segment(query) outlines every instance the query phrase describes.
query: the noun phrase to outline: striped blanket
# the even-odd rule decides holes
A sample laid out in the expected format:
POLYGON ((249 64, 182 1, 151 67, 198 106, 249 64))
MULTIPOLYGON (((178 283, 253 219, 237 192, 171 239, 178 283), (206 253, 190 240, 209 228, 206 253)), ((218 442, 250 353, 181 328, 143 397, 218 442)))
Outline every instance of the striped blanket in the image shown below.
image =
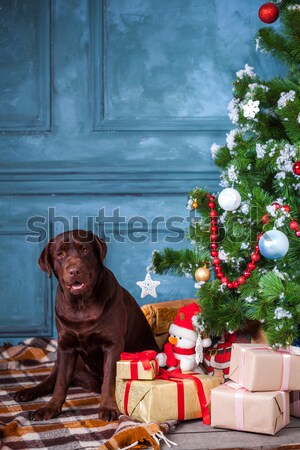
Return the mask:
POLYGON ((155 449, 159 449, 161 440, 169 442, 165 434, 174 427, 176 421, 170 421, 162 424, 152 423, 141 423, 126 416, 121 416, 119 421, 109 422, 104 422, 98 419, 97 415, 100 398, 99 394, 88 392, 80 388, 74 387, 70 388, 61 415, 57 418, 48 421, 34 422, 28 420, 29 411, 34 410, 42 406, 50 397, 46 396, 27 403, 18 403, 13 398, 13 393, 24 387, 29 387, 43 380, 52 369, 56 356, 57 345, 55 340, 34 338, 26 340, 18 346, 8 346, 0 347, 0 446, 3 450, 42 449, 69 450, 86 449, 115 450, 129 448, 144 448, 150 445, 155 449))

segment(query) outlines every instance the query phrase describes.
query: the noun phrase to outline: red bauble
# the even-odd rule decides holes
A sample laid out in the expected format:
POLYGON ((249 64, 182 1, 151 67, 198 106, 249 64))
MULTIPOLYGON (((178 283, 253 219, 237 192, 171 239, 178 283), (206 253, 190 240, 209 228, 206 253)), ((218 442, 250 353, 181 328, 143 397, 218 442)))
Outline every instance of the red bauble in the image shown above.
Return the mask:
POLYGON ((295 162, 293 166, 293 170, 294 174, 300 176, 300 161, 296 161, 298 162, 295 162))
POLYGON ((289 205, 284 205, 280 208, 287 212, 290 212, 291 209, 289 205))
POLYGON ((270 218, 269 220, 269 216, 270 215, 266 214, 262 217, 261 222, 265 224, 269 222, 270 218))
POLYGON ((244 284, 246 282, 246 278, 244 276, 240 276, 238 279, 238 283, 240 284, 244 284))
POLYGON ((247 267, 249 271, 251 271, 255 269, 256 268, 256 264, 253 262, 251 262, 247 264, 247 267))
POLYGON ((274 206, 276 210, 280 208, 280 204, 277 202, 275 202, 271 205, 274 206))
POLYGON ((211 256, 213 257, 217 257, 218 255, 218 251, 214 250, 211 252, 211 256))
POLYGON ((297 230, 295 233, 296 237, 300 237, 300 230, 297 230))
POLYGON ((296 230, 294 231, 298 230, 299 226, 298 222, 294 220, 290 222, 289 226, 291 230, 296 230))
POLYGON ((213 264, 215 265, 219 265, 221 262, 221 260, 217 257, 216 256, 213 260, 213 264))
POLYGON ((258 262, 260 259, 261 258, 259 254, 255 253, 254 252, 251 256, 251 260, 254 262, 258 262))
POLYGON ((278 6, 273 3, 269 2, 262 5, 259 10, 258 15, 261 21, 268 24, 275 22, 278 19, 279 15, 279 11, 278 6))

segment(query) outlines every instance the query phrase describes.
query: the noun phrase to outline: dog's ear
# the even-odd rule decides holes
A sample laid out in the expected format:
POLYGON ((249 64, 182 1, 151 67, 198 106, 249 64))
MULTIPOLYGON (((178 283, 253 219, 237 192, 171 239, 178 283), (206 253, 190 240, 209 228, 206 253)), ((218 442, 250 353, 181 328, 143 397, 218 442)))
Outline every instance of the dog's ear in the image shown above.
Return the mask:
POLYGON ((103 263, 106 255, 107 253, 107 246, 104 240, 95 235, 94 237, 98 252, 101 263, 103 263))
POLYGON ((47 272, 49 278, 51 277, 52 269, 52 262, 51 258, 50 249, 51 243, 49 242, 44 249, 41 254, 38 260, 39 267, 45 272, 47 272))

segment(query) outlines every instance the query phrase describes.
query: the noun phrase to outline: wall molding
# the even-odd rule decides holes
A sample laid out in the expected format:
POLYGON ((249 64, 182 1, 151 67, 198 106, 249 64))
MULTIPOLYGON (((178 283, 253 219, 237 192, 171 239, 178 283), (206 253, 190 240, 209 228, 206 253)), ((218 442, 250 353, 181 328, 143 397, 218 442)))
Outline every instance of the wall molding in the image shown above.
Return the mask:
POLYGON ((220 172, 216 169, 210 169, 173 171, 137 170, 117 170, 113 168, 102 170, 81 166, 69 168, 61 165, 50 169, 39 167, 12 167, 0 168, 0 187, 2 195, 34 196, 51 195, 102 195, 116 195, 120 196, 129 195, 186 195, 189 190, 196 186, 204 186, 210 190, 217 190, 220 172))
POLYGON ((106 0, 90 0, 91 51, 90 60, 91 71, 90 69, 91 77, 90 90, 92 110, 92 131, 225 131, 230 129, 232 125, 228 117, 224 116, 182 117, 167 117, 155 116, 144 119, 132 118, 107 119, 105 105, 105 99, 107 94, 105 90, 106 82, 106 65, 107 51, 105 38, 107 34, 105 28, 106 0))
MULTIPOLYGON (((23 321, 21 326, 14 324, 14 326, 10 323, 6 325, 0 323, 0 338, 10 337, 41 336, 52 336, 53 332, 53 318, 52 309, 53 289, 52 282, 48 280, 47 275, 41 271, 39 272, 38 279, 34 280, 34 284, 40 284, 42 288, 42 298, 36 300, 42 301, 43 305, 42 312, 43 310, 43 315, 39 319, 38 323, 34 324, 29 324, 23 321)), ((24 241, 26 236, 28 236, 28 229, 27 231, 14 225, 16 228, 5 231, 0 228, 0 235, 1 239, 5 239, 6 235, 10 240, 17 236, 24 236, 24 241)), ((41 243, 37 244, 41 253, 44 245, 44 244, 41 243)))
POLYGON ((50 0, 40 0, 37 2, 38 12, 37 33, 38 55, 37 53, 38 67, 37 81, 38 103, 38 111, 37 115, 9 118, 5 117, 0 117, 0 131, 8 132, 45 131, 50 131, 50 106, 51 102, 50 97, 50 49, 51 45, 50 36, 50 0))

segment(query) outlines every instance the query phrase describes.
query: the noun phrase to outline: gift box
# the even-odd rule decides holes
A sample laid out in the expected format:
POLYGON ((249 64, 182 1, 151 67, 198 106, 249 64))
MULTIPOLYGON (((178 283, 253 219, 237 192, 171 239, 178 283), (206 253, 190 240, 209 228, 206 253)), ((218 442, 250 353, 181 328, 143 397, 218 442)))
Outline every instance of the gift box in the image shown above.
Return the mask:
POLYGON ((156 359, 156 352, 151 350, 135 353, 130 353, 124 352, 120 355, 121 360, 117 362, 117 378, 125 379, 140 380, 151 380, 155 378, 158 373, 159 369, 158 363, 156 359))
POLYGON ((212 390, 211 395, 211 425, 214 427, 231 429, 239 431, 244 431, 274 435, 289 423, 289 393, 284 391, 250 392, 232 382, 228 382, 212 390))
POLYGON ((162 369, 159 377, 151 381, 137 380, 124 380, 117 377, 116 384, 116 399, 118 407, 121 412, 132 417, 132 418, 146 422, 163 422, 167 420, 188 420, 192 419, 203 418, 203 423, 210 423, 210 414, 208 402, 211 390, 220 384, 220 378, 205 375, 195 374, 186 374, 178 373, 176 370, 168 372, 162 369))
POLYGON ((300 391, 294 391, 290 392, 290 415, 296 417, 300 418, 300 391))
POLYGON ((300 355, 293 354, 288 352, 279 350, 277 351, 273 350, 268 346, 263 344, 259 345, 247 344, 233 344, 232 349, 229 378, 250 391, 274 391, 281 390, 285 391, 292 390, 300 390, 300 355))

